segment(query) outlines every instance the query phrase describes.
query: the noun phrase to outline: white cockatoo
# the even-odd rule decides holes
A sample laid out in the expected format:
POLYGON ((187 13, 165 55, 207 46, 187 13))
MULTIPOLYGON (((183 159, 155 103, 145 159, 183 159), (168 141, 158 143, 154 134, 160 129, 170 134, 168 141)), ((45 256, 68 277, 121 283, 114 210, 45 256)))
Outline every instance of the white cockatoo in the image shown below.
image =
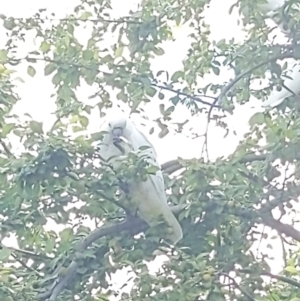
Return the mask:
MULTIPOLYGON (((264 107, 270 106, 273 107, 277 106, 283 102, 287 98, 293 95, 299 95, 300 91, 300 64, 299 66, 294 59, 287 61, 289 69, 287 73, 287 78, 284 79, 282 88, 279 92, 275 86, 271 93, 266 101, 261 105, 264 107)), ((283 33, 288 37, 292 34, 292 33, 287 26, 286 22, 289 21, 285 18, 284 20, 281 19, 282 15, 277 13, 281 9, 285 10, 284 6, 287 1, 285 0, 268 0, 264 3, 260 3, 258 7, 259 7, 261 12, 266 16, 270 17, 278 26, 283 33)))
POLYGON ((282 17, 281 13, 279 16, 278 13, 279 9, 283 8, 283 7, 286 2, 286 0, 267 0, 266 3, 260 4, 261 12, 272 19, 279 27, 284 34, 288 35, 290 32, 290 30, 288 28, 286 23, 284 23, 288 20, 283 20, 279 17, 282 17))
MULTIPOLYGON (((287 27, 286 20, 283 20, 279 17, 283 17, 278 14, 278 13, 280 9, 284 7, 286 0, 266 0, 266 2, 263 2, 258 4, 258 8, 263 15, 270 18, 272 20, 276 23, 284 34, 289 35, 290 31, 287 27)), ((249 14, 249 10, 248 5, 241 10, 241 11, 245 17, 249 14)))
MULTIPOLYGON (((273 90, 267 100, 263 104, 264 108, 268 106, 274 107, 280 104, 287 98, 293 95, 298 95, 300 92, 300 65, 297 65, 295 60, 289 61, 288 65, 291 69, 287 73, 288 78, 284 80, 282 89, 279 92, 275 87, 273 90)), ((275 11, 283 7, 287 0, 268 0, 267 3, 261 4, 262 12, 269 16, 278 25, 282 32, 288 36, 290 34, 290 30, 283 25, 282 20, 279 20, 275 13, 275 11)))
POLYGON ((147 180, 138 182, 130 181, 127 185, 128 198, 130 203, 136 210, 133 214, 137 213, 139 217, 145 221, 150 226, 155 226, 162 219, 169 228, 166 232, 167 239, 175 245, 182 237, 182 229, 167 203, 164 181, 160 165, 157 161, 157 156, 153 146, 142 132, 139 131, 132 121, 128 118, 121 116, 122 117, 113 118, 104 123, 100 131, 106 132, 99 148, 99 153, 102 158, 110 163, 115 167, 119 165, 120 159, 124 161, 124 156, 131 151, 140 151, 142 155, 145 155, 145 160, 151 164, 159 168, 155 175, 147 175, 147 180), (143 145, 149 148, 140 150, 143 145), (122 139, 124 138, 128 141, 126 142, 122 139))
POLYGON ((269 106, 274 107, 280 104, 287 98, 293 95, 299 95, 300 91, 300 65, 296 65, 295 61, 293 65, 291 65, 292 69, 291 71, 287 72, 287 76, 290 77, 284 80, 282 89, 279 92, 275 87, 273 90, 266 101, 263 104, 264 108, 265 107, 269 106))

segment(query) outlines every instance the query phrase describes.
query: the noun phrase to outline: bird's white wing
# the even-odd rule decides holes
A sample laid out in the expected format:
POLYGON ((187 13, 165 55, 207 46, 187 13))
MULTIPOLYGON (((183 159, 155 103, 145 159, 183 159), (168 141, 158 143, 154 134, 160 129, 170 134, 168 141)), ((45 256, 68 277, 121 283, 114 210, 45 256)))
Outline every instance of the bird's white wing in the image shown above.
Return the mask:
POLYGON ((261 8, 262 6, 262 11, 266 14, 277 9, 281 7, 285 4, 286 1, 284 0, 268 0, 267 3, 260 4, 261 8))
POLYGON ((300 65, 296 65, 295 67, 293 64, 293 71, 292 71, 287 75, 291 78, 286 78, 283 83, 285 84, 283 85, 289 89, 285 89, 283 86, 281 91, 277 91, 276 88, 275 90, 274 88, 269 97, 263 104, 264 107, 269 106, 274 107, 280 104, 288 97, 292 96, 293 94, 298 95, 300 92, 300 65))
MULTIPOLYGON (((289 20, 282 19, 282 15, 277 13, 279 9, 283 7, 286 2, 286 0, 268 0, 264 3, 259 3, 258 5, 258 9, 259 7, 261 13, 266 16, 273 20, 285 35, 289 35, 290 31, 287 26, 287 21, 289 20)), ((243 13, 246 17, 249 13, 249 12, 247 8, 242 10, 243 13)))
MULTIPOLYGON (((262 104, 263 108, 269 106, 274 107, 282 103, 286 98, 291 96, 294 94, 298 95, 300 92, 300 65, 294 66, 296 65, 295 60, 292 64, 288 64, 291 66, 290 71, 287 75, 292 79, 287 78, 284 80, 284 84, 282 88, 282 90, 278 91, 274 88, 267 100, 262 104)), ((279 9, 283 8, 287 1, 285 0, 267 0, 266 3, 260 3, 258 6, 262 14, 271 18, 278 26, 284 34, 288 37, 292 32, 288 29, 287 25, 288 25, 287 15, 278 14, 279 9)), ((244 15, 248 14, 247 10, 244 10, 244 15)))
POLYGON ((142 146, 148 146, 149 148, 142 151, 142 153, 147 155, 147 160, 150 164, 158 167, 159 169, 155 175, 148 175, 148 179, 146 181, 133 186, 131 190, 131 196, 138 209, 140 217, 144 220, 151 226, 156 224, 159 220, 163 220, 171 230, 167 236, 170 241, 175 244, 182 238, 182 229, 167 203, 164 181, 160 165, 157 161, 156 153, 152 145, 145 135, 141 132, 133 125, 132 133, 130 137, 130 142, 133 147, 133 149, 137 151, 142 146))

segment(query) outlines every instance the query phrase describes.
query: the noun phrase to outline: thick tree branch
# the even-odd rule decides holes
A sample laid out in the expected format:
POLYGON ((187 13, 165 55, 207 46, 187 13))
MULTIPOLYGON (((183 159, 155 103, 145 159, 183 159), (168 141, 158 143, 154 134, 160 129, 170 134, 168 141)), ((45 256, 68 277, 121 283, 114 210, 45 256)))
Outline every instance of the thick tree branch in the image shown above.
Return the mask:
POLYGON ((270 215, 269 217, 262 217, 262 220, 264 224, 276 230, 280 233, 284 234, 294 239, 299 242, 300 242, 300 232, 297 230, 292 226, 287 224, 285 224, 275 219, 270 215))
MULTIPOLYGON (((269 272, 262 272, 261 275, 263 276, 267 276, 274 279, 278 280, 296 287, 299 288, 300 288, 300 282, 297 281, 293 279, 280 275, 276 275, 269 272)), ((257 273, 249 269, 240 269, 235 271, 237 272, 245 274, 250 274, 257 273)))
MULTIPOLYGON (((141 232, 147 230, 148 226, 145 222, 138 218, 131 217, 130 219, 112 226, 105 227, 101 227, 95 230, 79 243, 75 248, 77 252, 83 252, 89 246, 98 239, 105 236, 112 235, 116 235, 124 231, 130 231, 131 235, 135 235, 141 232)), ((42 293, 37 296, 38 300, 44 300, 49 298, 49 301, 55 301, 66 285, 75 274, 78 264, 75 259, 74 259, 69 266, 65 275, 62 279, 56 279, 51 288, 47 292, 42 293)), ((171 207, 172 212, 177 215, 184 209, 186 205, 179 205, 171 207)))

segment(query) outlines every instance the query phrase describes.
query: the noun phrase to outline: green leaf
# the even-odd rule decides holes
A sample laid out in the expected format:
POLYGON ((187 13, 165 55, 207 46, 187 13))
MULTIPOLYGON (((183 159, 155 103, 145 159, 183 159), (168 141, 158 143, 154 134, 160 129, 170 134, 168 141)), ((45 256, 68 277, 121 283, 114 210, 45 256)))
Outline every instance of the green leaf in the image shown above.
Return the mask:
POLYGON ((84 21, 88 19, 88 18, 92 16, 92 13, 90 12, 84 11, 86 12, 83 12, 81 16, 80 15, 79 19, 84 21))
POLYGON ((159 56, 163 55, 165 53, 163 49, 162 48, 158 48, 156 46, 153 50, 154 53, 159 56))
POLYGON ((47 53, 50 49, 50 44, 45 41, 44 40, 41 44, 40 49, 43 53, 47 53))
POLYGON ((84 116, 80 116, 79 120, 81 125, 85 128, 87 127, 89 123, 89 119, 88 118, 84 116))
POLYGON ((85 60, 89 60, 93 59, 94 53, 94 52, 90 50, 86 50, 84 51, 83 52, 83 57, 85 60))
POLYGON ((125 46, 122 46, 118 48, 115 50, 115 57, 121 57, 123 53, 124 47, 125 46))
POLYGON ((2 249, 0 249, 0 261, 5 262, 7 262, 8 261, 11 254, 11 253, 10 249, 6 248, 7 247, 2 247, 2 249))
POLYGON ((43 134, 43 126, 41 122, 34 121, 30 121, 29 126, 30 128, 34 133, 43 134))
POLYGON ((3 27, 7 29, 7 30, 11 30, 14 29, 15 25, 15 23, 10 17, 9 19, 5 19, 3 23, 3 27))
POLYGON ((172 102, 172 104, 176 106, 180 101, 180 97, 177 95, 171 98, 170 97, 170 101, 172 102))
POLYGON ((299 274, 299 269, 298 271, 295 267, 291 266, 288 266, 284 268, 284 270, 294 275, 299 274))
POLYGON ((157 92, 155 88, 151 87, 146 87, 145 91, 148 96, 153 97, 155 96, 156 92, 157 92))
POLYGON ((7 123, 9 124, 5 124, 2 128, 2 137, 6 137, 8 133, 9 134, 15 127, 15 123, 7 123))
POLYGON ((220 73, 220 69, 218 67, 212 66, 212 69, 215 75, 219 75, 220 73))
POLYGON ((177 82, 179 78, 183 78, 184 76, 184 72, 182 71, 176 71, 171 77, 171 81, 176 82, 177 82))
POLYGON ((163 93, 159 92, 158 96, 160 100, 163 100, 165 96, 163 93))
POLYGON ((32 77, 34 77, 36 73, 36 71, 32 66, 28 66, 27 71, 28 74, 32 77))
POLYGON ((50 63, 45 67, 44 71, 44 75, 46 76, 52 74, 56 69, 57 71, 57 65, 54 63, 50 63))
POLYGON ((265 118, 263 113, 257 112, 259 113, 255 113, 249 120, 249 124, 250 126, 254 126, 255 124, 260 125, 261 125, 265 122, 265 118))
POLYGON ((52 83, 56 86, 58 86, 62 80, 62 76, 60 75, 63 75, 59 72, 55 72, 57 73, 54 75, 52 79, 52 83))
POLYGON ((8 54, 7 50, 0 50, 0 63, 2 64, 7 62, 8 57, 7 56, 7 52, 8 54))
POLYGON ((147 173, 150 174, 151 174, 155 175, 158 170, 159 170, 161 169, 156 166, 149 166, 147 169, 147 173))

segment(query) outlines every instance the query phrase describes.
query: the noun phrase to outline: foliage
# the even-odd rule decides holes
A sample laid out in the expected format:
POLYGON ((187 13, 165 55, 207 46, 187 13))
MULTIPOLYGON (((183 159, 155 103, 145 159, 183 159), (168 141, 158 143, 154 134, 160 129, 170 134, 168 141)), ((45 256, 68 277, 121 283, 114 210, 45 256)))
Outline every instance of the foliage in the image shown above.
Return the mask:
MULTIPOLYGON (((98 133, 87 136, 83 134, 89 124, 92 107, 82 102, 77 96, 77 89, 83 81, 98 91, 94 96, 100 112, 106 112, 114 102, 125 102, 133 112, 139 112, 144 103, 162 100, 171 92, 173 96, 160 109, 161 137, 168 135, 167 122, 182 103, 188 107, 192 115, 207 114, 209 122, 227 128, 223 114, 235 114, 235 108, 247 102, 251 96, 265 100, 273 85, 280 85, 279 76, 283 71, 278 62, 285 58, 299 58, 299 47, 295 40, 283 45, 275 44, 268 34, 272 29, 267 26, 258 6, 262 0, 253 1, 239 0, 234 8, 244 13, 243 22, 246 32, 246 39, 243 43, 233 40, 211 41, 209 28, 203 18, 210 0, 172 1, 144 1, 137 10, 120 19, 112 19, 110 0, 84 0, 66 18, 58 20, 42 9, 30 18, 23 19, 0 15, 8 39, 0 54, 0 121, 1 127, 0 196, 1 239, 15 236, 19 248, 8 247, 2 241, 0 252, 0 295, 2 301, 19 300, 72 300, 105 300, 114 295, 123 300, 299 300, 299 249, 300 235, 291 216, 298 213, 296 204, 300 191, 299 176, 299 137, 300 117, 296 97, 292 97, 273 112, 256 113, 250 120, 251 128, 232 155, 212 162, 202 158, 168 162, 163 165, 170 205, 187 205, 178 217, 183 228, 184 237, 174 249, 168 251, 169 259, 158 274, 150 273, 145 262, 153 260, 158 249, 163 243, 138 219, 126 220, 124 211, 117 203, 123 195, 119 193, 116 175, 104 165, 100 165, 94 145, 102 136, 98 133), (43 124, 32 119, 24 121, 11 112, 19 100, 12 78, 13 70, 21 64, 25 64, 30 77, 38 77, 37 64, 45 61, 44 73, 55 87, 56 121, 50 130, 46 131, 43 124), (190 47, 181 69, 170 75, 165 69, 154 74, 150 65, 153 59, 164 54, 163 43, 172 39, 171 20, 178 25, 189 23, 192 30, 190 47), (123 267, 130 267, 135 273, 134 284, 129 293, 116 291, 111 285, 109 277, 123 267), (217 76, 224 65, 234 71, 235 77, 226 85, 212 84, 200 88, 199 82, 204 75, 213 72, 217 76), (273 274, 268 259, 278 253, 271 244, 279 240, 282 244, 285 267, 279 275, 273 274), (16 50, 26 43, 25 32, 33 32, 40 42, 39 49, 30 51, 25 57, 19 57, 16 50), (90 24, 92 28, 87 44, 81 44, 76 37, 76 30, 83 24, 90 24), (259 78, 265 78, 267 71, 272 72, 269 88, 257 90, 250 84, 259 78), (258 258, 250 247, 267 241, 267 253, 258 258), (16 154, 10 140, 18 136, 24 148, 21 154, 16 154), (49 219, 65 226, 62 231, 54 231, 44 227, 49 219), (111 48, 103 48, 103 39, 114 32, 117 36, 111 48), (97 226, 94 232, 82 223, 88 218, 97 226), (276 220, 271 213, 277 208, 282 216, 276 220), (276 230, 276 235, 264 228, 257 225, 263 225, 276 230), (290 223, 280 221, 289 215, 290 223), (46 19, 52 22, 50 27, 44 24, 46 19), (266 147, 260 147, 262 141, 266 141, 266 147)), ((137 159, 133 158, 123 169, 121 173, 125 179, 136 174, 137 159)), ((297 31, 300 15, 290 0, 292 7, 289 12, 291 25, 297 31)), ((147 173, 145 168, 140 173, 147 173)))

